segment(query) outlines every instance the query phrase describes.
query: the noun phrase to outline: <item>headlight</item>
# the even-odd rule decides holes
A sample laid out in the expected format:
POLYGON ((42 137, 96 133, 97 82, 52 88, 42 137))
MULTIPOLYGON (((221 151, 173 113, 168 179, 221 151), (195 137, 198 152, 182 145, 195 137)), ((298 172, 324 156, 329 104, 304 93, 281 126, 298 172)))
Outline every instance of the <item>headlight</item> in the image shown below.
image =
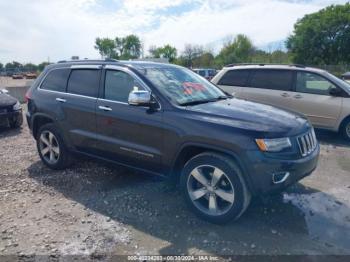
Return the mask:
POLYGON ((278 138, 276 139, 257 139, 255 140, 260 150, 266 152, 278 152, 283 150, 284 149, 291 147, 291 142, 289 138, 278 138))
POLYGON ((13 106, 13 110, 16 111, 21 109, 21 106, 19 102, 17 101, 18 102, 14 105, 13 106))

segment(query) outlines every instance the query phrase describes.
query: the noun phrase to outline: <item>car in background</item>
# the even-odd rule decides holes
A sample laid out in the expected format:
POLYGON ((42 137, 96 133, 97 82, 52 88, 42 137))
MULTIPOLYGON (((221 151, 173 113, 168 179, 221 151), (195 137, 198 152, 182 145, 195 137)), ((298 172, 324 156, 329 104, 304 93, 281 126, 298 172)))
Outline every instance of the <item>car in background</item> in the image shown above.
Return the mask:
POLYGON ((15 98, 9 95, 7 90, 6 89, 2 89, 1 91, 0 89, 0 125, 10 126, 12 128, 17 128, 21 126, 23 121, 22 110, 22 108, 19 101, 15 98))
POLYGON ((27 79, 36 79, 37 78, 37 74, 32 72, 26 72, 28 73, 24 73, 24 77, 27 79))
POLYGON ((237 64, 239 65, 229 65, 223 68, 211 81, 225 91, 239 98, 271 105, 292 111, 299 112, 307 116, 313 125, 317 128, 325 129, 339 132, 343 134, 346 139, 350 141, 350 84, 323 70, 299 65, 237 64))
POLYGON ((343 80, 350 83, 350 72, 347 72, 343 74, 342 77, 343 80))
POLYGON ((217 72, 216 69, 212 69, 208 68, 210 69, 200 68, 196 68, 191 70, 195 71, 194 72, 200 75, 208 80, 210 80, 215 76, 217 72))
POLYGON ((15 73, 12 75, 12 79, 23 79, 24 77, 24 75, 20 73, 15 73))

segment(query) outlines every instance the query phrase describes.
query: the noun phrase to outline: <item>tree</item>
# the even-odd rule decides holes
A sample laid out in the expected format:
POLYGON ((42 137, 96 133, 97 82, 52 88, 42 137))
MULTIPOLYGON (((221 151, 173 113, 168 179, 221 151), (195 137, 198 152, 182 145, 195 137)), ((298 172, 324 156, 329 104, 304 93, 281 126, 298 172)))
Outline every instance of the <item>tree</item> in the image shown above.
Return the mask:
POLYGON ((292 35, 287 38, 286 45, 290 52, 295 63, 318 65, 325 64, 341 64, 350 63, 350 3, 343 5, 332 5, 315 13, 306 15, 294 25, 294 31, 292 35))
POLYGON ((4 67, 2 63, 0 63, 0 71, 2 71, 4 67))
POLYGON ((113 39, 105 38, 96 38, 94 48, 98 50, 101 56, 105 58, 117 58, 115 51, 116 45, 115 41, 113 39))
POLYGON ((40 63, 37 67, 39 72, 40 70, 40 72, 43 71, 46 66, 50 64, 49 62, 44 62, 40 63))
POLYGON ((178 60, 181 61, 182 61, 183 65, 189 67, 193 67, 193 61, 196 57, 197 58, 203 54, 204 52, 203 48, 201 46, 197 45, 186 44, 184 50, 182 54, 182 57, 178 60))
POLYGON ((118 58, 127 60, 130 59, 135 59, 140 57, 141 53, 142 44, 141 41, 138 36, 134 35, 129 35, 125 37, 116 37, 115 40, 115 46, 118 58))
POLYGON ((214 65, 214 55, 209 51, 205 51, 204 53, 199 56, 195 58, 194 58, 193 62, 193 66, 196 67, 213 67, 214 65))
POLYGON ((38 66, 32 63, 28 63, 23 66, 25 71, 28 71, 33 72, 37 71, 38 67, 38 66))
POLYGON ((6 63, 5 68, 5 69, 9 71, 12 70, 17 70, 19 71, 23 69, 23 65, 21 63, 14 61, 11 63, 12 62, 6 63))
POLYGON ((251 40, 246 36, 242 34, 238 34, 233 40, 230 40, 225 44, 224 45, 216 59, 216 63, 221 66, 226 64, 237 63, 244 63, 249 62, 251 61, 251 57, 254 52, 255 49, 253 45, 251 40))
POLYGON ((168 44, 162 47, 157 47, 153 45, 151 47, 150 45, 149 52, 153 58, 167 58, 170 63, 173 63, 175 60, 177 56, 177 50, 176 48, 171 46, 168 44))

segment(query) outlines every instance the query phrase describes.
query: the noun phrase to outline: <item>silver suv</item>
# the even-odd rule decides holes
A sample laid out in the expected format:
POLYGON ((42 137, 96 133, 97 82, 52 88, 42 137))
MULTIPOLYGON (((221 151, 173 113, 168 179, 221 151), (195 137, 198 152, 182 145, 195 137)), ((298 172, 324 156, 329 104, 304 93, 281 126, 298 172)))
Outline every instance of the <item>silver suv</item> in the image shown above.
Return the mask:
POLYGON ((299 65, 286 65, 245 64, 241 65, 230 65, 223 68, 211 81, 221 87, 222 89, 238 98, 259 102, 302 113, 308 117, 311 122, 315 127, 340 132, 350 141, 350 84, 321 69, 306 67, 299 65))

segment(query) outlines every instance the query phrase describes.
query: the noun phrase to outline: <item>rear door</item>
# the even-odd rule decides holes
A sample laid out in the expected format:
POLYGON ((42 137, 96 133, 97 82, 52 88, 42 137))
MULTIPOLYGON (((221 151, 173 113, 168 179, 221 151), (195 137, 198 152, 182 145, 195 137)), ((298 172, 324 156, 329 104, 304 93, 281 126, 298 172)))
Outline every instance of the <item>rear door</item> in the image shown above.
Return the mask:
POLYGON ((129 93, 133 90, 146 90, 147 88, 143 82, 132 72, 126 68, 113 66, 108 69, 104 70, 104 80, 103 89, 97 102, 97 123, 98 141, 97 146, 98 152, 102 157, 125 164, 157 172, 161 171, 161 165, 163 141, 162 112, 159 105, 159 109, 153 110, 147 107, 128 105, 128 99, 129 93))
POLYGON ((330 95, 330 90, 340 88, 324 77, 315 73, 303 71, 298 71, 296 74, 295 93, 292 94, 291 108, 304 114, 309 118, 314 126, 332 129, 336 127, 341 110, 343 101, 343 97, 330 95))
POLYGON ((70 75, 68 81, 66 94, 60 94, 56 99, 57 102, 62 104, 62 107, 65 115, 64 128, 69 138, 71 144, 78 150, 86 152, 93 152, 96 140, 96 119, 95 110, 96 104, 100 81, 101 70, 101 66, 95 65, 87 65, 85 66, 72 66, 70 75))
POLYGON ((268 69, 256 69, 252 74, 249 82, 248 87, 242 88, 241 93, 241 97, 251 101, 262 103, 275 106, 282 108, 289 109, 292 94, 293 80, 293 72, 290 70, 268 69))
POLYGON ((242 88, 246 87, 249 75, 249 74, 251 70, 240 69, 236 69, 234 70, 230 70, 225 73, 217 83, 219 87, 228 93, 231 94, 237 98, 242 98, 242 88))

